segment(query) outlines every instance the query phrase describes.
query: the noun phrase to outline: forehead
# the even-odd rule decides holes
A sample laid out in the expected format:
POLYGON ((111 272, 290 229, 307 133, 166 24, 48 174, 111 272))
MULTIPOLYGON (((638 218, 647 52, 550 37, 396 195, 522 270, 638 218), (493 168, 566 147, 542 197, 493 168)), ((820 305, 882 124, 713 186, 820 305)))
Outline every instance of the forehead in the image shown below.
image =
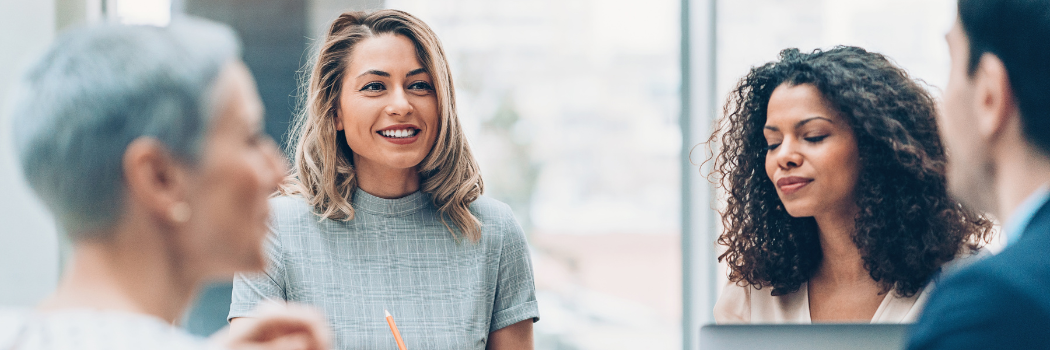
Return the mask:
POLYGON ((821 117, 826 118, 836 123, 841 120, 840 114, 830 104, 816 86, 809 84, 792 85, 785 83, 777 87, 770 96, 767 108, 767 114, 766 125, 788 124, 814 117, 821 117))
POLYGON ((264 112, 262 103, 256 91, 255 83, 245 65, 239 61, 235 61, 228 64, 224 67, 216 83, 215 94, 215 119, 214 124, 219 127, 245 125, 253 126, 261 124, 264 112))
POLYGON ((350 62, 348 69, 352 73, 361 73, 368 70, 385 68, 390 70, 399 69, 413 70, 422 66, 418 59, 415 44, 408 38, 402 35, 388 33, 365 39, 355 45, 349 58, 350 62))

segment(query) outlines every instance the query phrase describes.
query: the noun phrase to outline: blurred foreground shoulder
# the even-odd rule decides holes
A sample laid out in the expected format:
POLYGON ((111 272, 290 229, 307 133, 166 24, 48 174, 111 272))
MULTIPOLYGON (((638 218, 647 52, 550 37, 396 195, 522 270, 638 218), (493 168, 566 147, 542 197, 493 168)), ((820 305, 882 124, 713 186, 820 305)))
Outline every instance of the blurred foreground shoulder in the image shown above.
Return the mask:
POLYGON ((77 310, 40 313, 32 312, 23 313, 13 318, 0 312, 0 349, 38 350, 97 350, 150 349, 177 350, 219 350, 223 347, 187 333, 165 321, 150 315, 112 311, 90 310, 77 310))
POLYGON ((1032 266, 1018 265, 1009 250, 1002 254, 979 261, 964 269, 948 276, 938 282, 919 320, 911 329, 908 349, 978 349, 1001 348, 1050 348, 1050 338, 1045 337, 1045 332, 1050 323, 1050 296, 1037 284, 1046 283, 1049 276, 1038 277, 1033 275, 1032 266))

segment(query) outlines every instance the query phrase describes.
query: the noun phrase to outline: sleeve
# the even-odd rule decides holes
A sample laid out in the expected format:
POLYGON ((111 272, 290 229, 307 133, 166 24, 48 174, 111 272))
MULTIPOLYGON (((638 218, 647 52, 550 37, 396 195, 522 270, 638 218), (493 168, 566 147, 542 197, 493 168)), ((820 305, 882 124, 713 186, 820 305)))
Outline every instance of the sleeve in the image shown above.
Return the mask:
POLYGON ((730 281, 724 287, 713 309, 715 322, 718 324, 745 324, 750 323, 750 286, 740 286, 735 283, 730 281))
POLYGON ((227 321, 237 317, 248 317, 259 303, 268 300, 288 300, 285 288, 284 271, 280 241, 275 232, 267 236, 266 253, 268 262, 265 271, 256 273, 238 273, 234 276, 230 310, 227 321))
POLYGON ((993 266, 975 266, 943 280, 934 290, 919 320, 910 331, 908 350, 954 349, 1032 348, 1032 340, 1045 338, 1043 327, 1049 320, 1038 312, 1032 291, 1027 292, 1017 282, 1016 275, 993 266))
POLYGON ((493 312, 490 324, 490 333, 524 320, 532 318, 533 322, 538 322, 539 318, 538 306, 535 295, 535 287, 529 249, 523 230, 510 213, 509 219, 502 220, 501 235, 503 242, 500 254, 496 289, 494 299, 493 312))

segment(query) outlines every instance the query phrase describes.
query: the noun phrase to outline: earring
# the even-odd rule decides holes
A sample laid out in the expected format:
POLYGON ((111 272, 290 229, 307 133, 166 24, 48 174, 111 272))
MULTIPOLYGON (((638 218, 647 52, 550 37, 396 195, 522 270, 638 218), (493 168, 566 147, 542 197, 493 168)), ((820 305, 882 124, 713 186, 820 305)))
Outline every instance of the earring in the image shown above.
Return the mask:
POLYGON ((188 222, 191 216, 192 212, 190 207, 188 203, 184 202, 175 203, 170 209, 169 212, 171 219, 177 223, 184 223, 188 222))

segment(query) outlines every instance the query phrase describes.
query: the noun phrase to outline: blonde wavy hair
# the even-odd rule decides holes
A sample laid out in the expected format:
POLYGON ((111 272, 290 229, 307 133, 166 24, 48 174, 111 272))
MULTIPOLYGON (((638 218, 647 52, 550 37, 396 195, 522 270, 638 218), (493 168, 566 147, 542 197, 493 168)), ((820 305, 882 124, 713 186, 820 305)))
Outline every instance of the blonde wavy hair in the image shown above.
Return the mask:
POLYGON ((436 35, 424 22, 406 12, 395 10, 382 10, 371 13, 359 12, 342 13, 331 25, 312 67, 306 88, 306 100, 293 125, 289 145, 293 145, 294 166, 289 176, 275 195, 302 195, 320 217, 335 220, 353 220, 355 213, 350 201, 358 185, 353 163, 352 151, 347 144, 344 133, 337 132, 335 125, 344 76, 354 47, 364 40, 383 34, 403 35, 414 43, 418 60, 433 78, 440 120, 435 145, 418 166, 422 191, 429 194, 438 210, 442 221, 455 238, 460 237, 447 221, 451 221, 461 234, 476 243, 481 237, 481 223, 469 210, 469 205, 483 193, 483 184, 479 168, 471 152, 457 116, 454 91, 447 59, 436 35))

